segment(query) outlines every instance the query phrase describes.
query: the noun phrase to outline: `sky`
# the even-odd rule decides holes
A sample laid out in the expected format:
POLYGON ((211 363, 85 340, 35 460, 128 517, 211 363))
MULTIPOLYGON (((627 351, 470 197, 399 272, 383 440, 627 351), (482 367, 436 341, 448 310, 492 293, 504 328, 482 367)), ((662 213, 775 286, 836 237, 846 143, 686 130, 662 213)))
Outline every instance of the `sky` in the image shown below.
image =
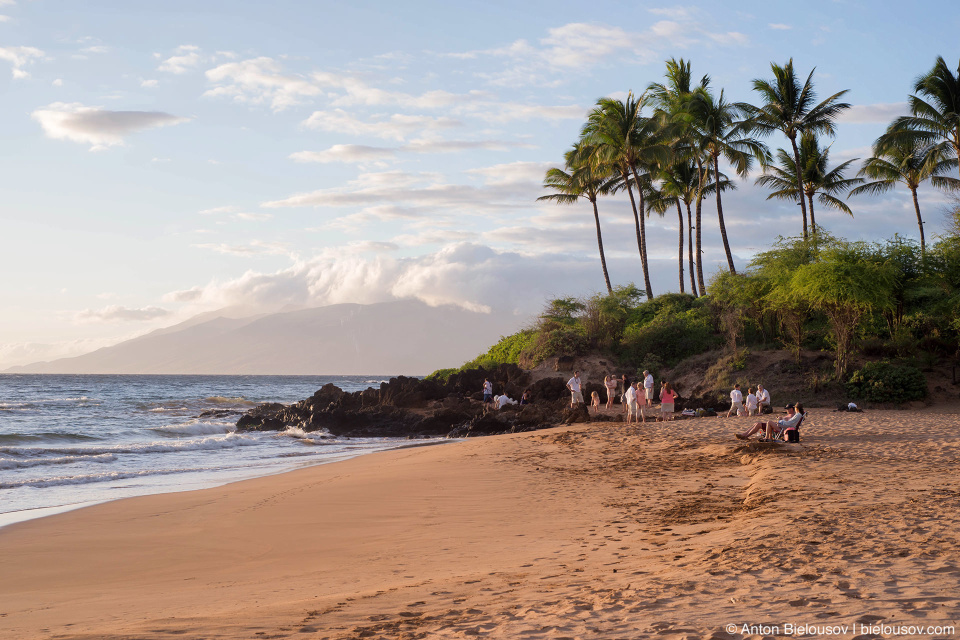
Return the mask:
MULTIPOLYGON (((830 150, 832 162, 868 157, 871 143, 904 108, 914 80, 941 56, 955 66, 960 15, 954 0, 915 2, 908 13, 901 2, 809 1, 798 11, 788 2, 697 3, 524 1, 294 2, 0 0, 0 166, 2 243, 0 247, 0 367, 76 355, 219 309, 252 314, 346 302, 367 303, 406 298, 482 311, 509 310, 522 322, 553 297, 589 295, 604 289, 591 206, 538 203, 545 170, 559 165, 597 98, 638 93, 663 78, 665 59, 685 57, 732 101, 758 102, 751 80, 771 77, 770 63, 793 62, 803 76, 811 71, 821 98, 845 89, 852 108, 842 116, 830 150)), ((752 184, 756 172, 723 199, 727 230, 738 268, 783 236, 799 236, 802 221, 795 203, 766 200, 767 192, 752 184)), ((832 234, 878 242, 895 234, 919 237, 908 191, 898 190, 883 196, 851 199, 854 217, 817 208, 817 221, 832 234)), ((613 284, 642 283, 632 212, 624 195, 599 201, 608 266, 613 284)), ((677 290, 677 218, 652 216, 647 227, 654 294, 677 290)), ((704 266, 708 275, 725 263, 713 201, 704 203, 704 266)), ((929 238, 943 229, 945 198, 926 184, 919 191, 929 238)), ((788 143, 776 134, 766 141, 774 149, 788 143)))

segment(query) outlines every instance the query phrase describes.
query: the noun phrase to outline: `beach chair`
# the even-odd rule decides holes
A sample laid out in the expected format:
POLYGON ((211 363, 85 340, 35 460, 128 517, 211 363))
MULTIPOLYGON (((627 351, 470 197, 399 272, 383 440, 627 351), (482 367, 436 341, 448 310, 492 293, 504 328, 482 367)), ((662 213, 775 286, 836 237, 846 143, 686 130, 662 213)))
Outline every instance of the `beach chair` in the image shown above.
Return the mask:
POLYGON ((770 439, 767 439, 762 437, 757 440, 757 442, 764 443, 777 443, 781 442, 794 443, 800 443, 800 427, 804 421, 807 414, 806 412, 802 414, 800 419, 796 425, 783 430, 770 439))

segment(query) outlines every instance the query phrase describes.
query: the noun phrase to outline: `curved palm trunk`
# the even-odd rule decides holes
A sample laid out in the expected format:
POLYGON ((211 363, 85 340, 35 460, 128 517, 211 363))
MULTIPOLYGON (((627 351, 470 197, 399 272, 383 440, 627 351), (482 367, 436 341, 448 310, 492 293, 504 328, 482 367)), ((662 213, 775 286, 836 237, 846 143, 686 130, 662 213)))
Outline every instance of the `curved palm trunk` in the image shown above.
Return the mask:
POLYGON ((649 300, 653 298, 652 288, 649 277, 649 270, 646 247, 644 209, 644 198, 640 180, 635 168, 631 168, 635 182, 638 186, 639 206, 640 216, 639 214, 637 223, 638 235, 638 242, 640 246, 641 259, 643 270, 644 281, 647 298, 649 300))
POLYGON ((701 160, 698 155, 697 159, 698 173, 698 187, 696 195, 696 213, 695 217, 696 221, 696 264, 699 296, 705 295, 706 289, 704 283, 702 264, 702 235, 701 230, 702 215, 703 185, 705 174, 701 160))
POLYGON ((638 248, 641 258, 641 264, 646 286, 646 294, 648 299, 652 299, 652 292, 649 285, 649 280, 647 273, 644 246, 644 236, 641 217, 638 215, 636 203, 629 182, 629 175, 623 175, 626 184, 629 197, 635 220, 638 248))
POLYGON ((689 202, 685 202, 687 213, 688 239, 688 257, 689 273, 691 288, 691 292, 695 297, 699 297, 699 295, 695 279, 695 274, 693 254, 693 233, 692 214, 690 204, 689 202))
POLYGON ((720 175, 718 163, 718 156, 714 155, 713 161, 717 185, 718 187, 716 191, 717 207, 718 218, 721 236, 730 272, 735 274, 736 272, 729 245, 724 222, 721 197, 721 190, 719 187, 719 177, 720 175))
POLYGON ((813 197, 814 193, 809 193, 807 194, 809 205, 810 223, 810 227, 811 235, 817 235, 817 227, 815 222, 814 211, 813 197))
POLYGON ((925 237, 922 219, 919 206, 916 187, 911 186, 910 188, 912 193, 913 201, 917 217, 918 225, 920 233, 921 247, 921 255, 925 256, 925 237))
POLYGON ((678 258, 679 274, 679 290, 681 294, 685 292, 684 287, 684 271, 683 256, 684 224, 682 212, 679 199, 676 199, 676 205, 678 214, 679 242, 678 258))
POLYGON ((596 199, 592 199, 591 202, 593 206, 593 211, 595 218, 597 237, 601 264, 604 278, 608 294, 612 294, 612 288, 608 273, 603 246, 601 230, 596 199))
POLYGON ((794 153, 795 167, 797 179, 797 185, 803 220, 803 237, 805 241, 808 240, 807 211, 805 201, 802 195, 804 192, 799 152, 794 134, 790 139, 794 153))

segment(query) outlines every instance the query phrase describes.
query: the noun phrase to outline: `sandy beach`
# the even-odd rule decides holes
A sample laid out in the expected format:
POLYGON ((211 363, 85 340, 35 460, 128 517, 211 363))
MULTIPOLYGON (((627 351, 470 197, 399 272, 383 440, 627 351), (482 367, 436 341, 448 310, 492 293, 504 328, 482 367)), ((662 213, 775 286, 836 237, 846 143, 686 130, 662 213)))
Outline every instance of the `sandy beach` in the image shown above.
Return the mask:
POLYGON ((0 529, 0 638, 731 638, 799 635, 801 628, 814 636, 956 638, 960 623, 960 405, 913 411, 874 411, 856 415, 813 408, 805 423, 801 445, 742 444, 732 436, 752 418, 708 418, 636 425, 602 422, 425 447, 407 448, 205 490, 120 500, 0 529))

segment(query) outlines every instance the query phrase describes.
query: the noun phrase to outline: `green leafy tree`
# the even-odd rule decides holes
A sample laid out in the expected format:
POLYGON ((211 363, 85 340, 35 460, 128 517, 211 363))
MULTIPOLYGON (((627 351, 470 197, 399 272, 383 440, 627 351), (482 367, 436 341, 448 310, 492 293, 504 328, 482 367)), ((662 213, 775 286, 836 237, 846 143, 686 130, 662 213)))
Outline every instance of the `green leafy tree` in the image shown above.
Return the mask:
MULTIPOLYGON (((754 158, 758 158, 765 163, 768 153, 764 144, 748 134, 753 124, 743 117, 750 111, 750 105, 742 103, 730 103, 725 100, 723 89, 717 96, 704 87, 692 92, 687 109, 692 117, 692 127, 696 140, 696 146, 701 149, 712 164, 714 175, 720 175, 719 162, 721 157, 732 166, 737 175, 744 177, 748 174, 754 158)), ((727 236, 722 207, 722 189, 715 189, 719 227, 729 271, 736 272, 727 236)))
POLYGON ((835 247, 820 251, 820 260, 799 266, 793 274, 790 283, 795 296, 826 315, 832 328, 835 351, 835 375, 838 380, 842 380, 847 371, 849 355, 862 319, 865 315, 874 311, 881 311, 889 307, 894 283, 893 269, 889 265, 876 263, 866 258, 864 246, 838 242, 835 247))
POLYGON ((906 186, 911 192, 919 229, 922 254, 926 249, 924 224, 921 214, 917 191, 922 182, 929 180, 937 187, 950 190, 960 190, 960 180, 940 175, 950 168, 950 161, 944 158, 942 146, 915 138, 902 140, 902 144, 893 145, 876 142, 874 150, 875 155, 865 161, 859 175, 872 180, 850 191, 851 196, 882 193, 894 189, 898 183, 906 186))
POLYGON ((960 155, 960 67, 955 75, 942 57, 938 56, 932 70, 918 77, 914 85, 915 95, 909 95, 908 103, 912 114, 895 119, 886 132, 877 142, 880 153, 885 152, 892 147, 922 147, 933 144, 939 157, 951 160, 953 168, 958 168, 957 160, 960 155))
MULTIPOLYGON (((784 67, 771 62, 772 80, 755 79, 752 86, 764 102, 760 107, 751 106, 748 110, 756 131, 762 136, 780 130, 791 142, 798 193, 804 193, 803 174, 797 137, 805 133, 835 135, 835 120, 850 104, 838 101, 848 90, 840 91, 818 103, 812 80, 813 69, 803 84, 795 73, 792 57, 784 67)), ((808 238, 807 213, 805 200, 801 197, 800 201, 803 219, 803 238, 808 238)))
POLYGON ((711 281, 708 293, 721 327, 727 339, 727 346, 732 355, 736 355, 739 341, 743 334, 745 324, 749 319, 758 317, 768 285, 763 279, 754 275, 720 271, 711 281))
MULTIPOLYGON (((651 83, 646 91, 654 108, 653 116, 673 142, 675 155, 682 160, 691 162, 696 171, 696 193, 689 201, 695 204, 695 224, 690 224, 688 212, 688 227, 690 242, 695 238, 695 252, 691 249, 690 253, 695 256, 696 282, 691 284, 694 295, 704 295, 706 291, 702 265, 702 204, 709 181, 708 174, 709 163, 703 150, 699 143, 700 139, 694 126, 694 119, 690 111, 690 102, 695 90, 707 90, 711 78, 706 74, 694 86, 691 63, 682 59, 669 59, 666 64, 665 83, 651 83)), ((690 262, 691 281, 694 275, 694 263, 690 262)))
POLYGON ((582 130, 582 137, 595 148, 598 163, 613 168, 620 176, 620 187, 628 192, 635 219, 638 245, 643 273, 645 291, 648 298, 653 297, 647 256, 645 222, 642 213, 645 209, 643 187, 650 181, 649 168, 668 159, 671 152, 656 121, 642 115, 644 96, 636 97, 631 92, 625 101, 608 98, 598 100, 596 109, 592 110, 582 130), (640 201, 638 206, 633 194, 635 188, 640 201))
POLYGON ((852 216, 849 206, 836 196, 844 193, 865 181, 860 177, 846 179, 844 173, 857 158, 845 162, 829 170, 829 148, 824 148, 819 145, 816 135, 811 132, 806 132, 801 135, 799 148, 800 158, 800 165, 803 171, 802 180, 798 181, 796 175, 796 166, 794 160, 785 149, 778 149, 776 156, 777 164, 766 166, 764 174, 757 178, 756 184, 773 190, 767 199, 778 199, 799 202, 800 197, 797 185, 800 181, 804 186, 803 194, 809 207, 811 233, 817 233, 813 200, 815 195, 821 205, 832 208, 852 216))
POLYGON ((580 140, 565 155, 566 169, 552 168, 547 171, 544 180, 544 186, 555 192, 537 199, 547 200, 562 204, 573 204, 581 200, 587 200, 592 206, 596 229, 598 246, 603 275, 608 294, 613 292, 606 263, 597 202, 598 197, 611 192, 611 182, 604 169, 596 161, 596 155, 590 147, 580 140))

